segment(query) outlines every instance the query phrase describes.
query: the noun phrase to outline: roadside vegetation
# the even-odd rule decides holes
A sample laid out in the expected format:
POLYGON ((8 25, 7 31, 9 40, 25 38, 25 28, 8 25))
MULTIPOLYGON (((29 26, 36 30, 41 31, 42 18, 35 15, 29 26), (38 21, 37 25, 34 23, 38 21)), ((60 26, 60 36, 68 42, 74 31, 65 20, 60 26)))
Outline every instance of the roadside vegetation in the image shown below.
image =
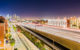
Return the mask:
POLYGON ((6 44, 9 44, 13 47, 15 44, 15 39, 11 37, 13 36, 11 35, 10 31, 11 33, 10 29, 11 29, 9 26, 7 33, 5 34, 6 44))
POLYGON ((53 50, 51 48, 42 41, 36 37, 32 35, 32 34, 27 31, 23 30, 21 27, 17 26, 19 32, 20 31, 22 33, 33 43, 41 50, 53 50))

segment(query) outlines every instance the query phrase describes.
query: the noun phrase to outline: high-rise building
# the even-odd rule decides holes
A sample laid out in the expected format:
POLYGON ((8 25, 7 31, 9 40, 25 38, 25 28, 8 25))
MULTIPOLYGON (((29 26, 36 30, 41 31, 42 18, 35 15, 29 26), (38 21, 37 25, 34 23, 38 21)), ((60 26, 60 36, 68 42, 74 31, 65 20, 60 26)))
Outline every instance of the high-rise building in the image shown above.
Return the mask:
POLYGON ((0 16, 0 49, 4 49, 4 34, 6 33, 7 27, 7 22, 4 17, 0 16))

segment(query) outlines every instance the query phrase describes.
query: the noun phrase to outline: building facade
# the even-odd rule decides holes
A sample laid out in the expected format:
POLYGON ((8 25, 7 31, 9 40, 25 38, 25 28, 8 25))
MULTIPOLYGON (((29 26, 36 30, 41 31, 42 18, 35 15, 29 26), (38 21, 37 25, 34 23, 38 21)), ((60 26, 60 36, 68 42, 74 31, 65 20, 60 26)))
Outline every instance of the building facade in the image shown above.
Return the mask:
POLYGON ((74 16, 75 17, 72 17, 68 20, 70 20, 70 28, 79 29, 80 29, 80 18, 78 18, 74 16))
POLYGON ((69 24, 67 19, 66 18, 64 19, 48 19, 48 25, 51 25, 59 27, 69 27, 69 24))
POLYGON ((4 39, 5 27, 4 28, 5 24, 4 23, 0 23, 0 49, 4 48, 4 39))
POLYGON ((4 49, 4 36, 7 31, 7 25, 8 27, 7 22, 4 17, 0 16, 0 49, 4 49))

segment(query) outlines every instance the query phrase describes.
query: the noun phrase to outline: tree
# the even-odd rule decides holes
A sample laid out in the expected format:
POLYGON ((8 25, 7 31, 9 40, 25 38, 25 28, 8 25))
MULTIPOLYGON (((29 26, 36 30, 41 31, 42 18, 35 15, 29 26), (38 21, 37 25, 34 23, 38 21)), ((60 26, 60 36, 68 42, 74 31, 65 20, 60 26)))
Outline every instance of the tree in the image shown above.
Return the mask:
POLYGON ((16 47, 14 50, 18 50, 16 47))
POLYGON ((15 41, 12 37, 12 39, 10 39, 10 45, 13 46, 15 45, 15 41))

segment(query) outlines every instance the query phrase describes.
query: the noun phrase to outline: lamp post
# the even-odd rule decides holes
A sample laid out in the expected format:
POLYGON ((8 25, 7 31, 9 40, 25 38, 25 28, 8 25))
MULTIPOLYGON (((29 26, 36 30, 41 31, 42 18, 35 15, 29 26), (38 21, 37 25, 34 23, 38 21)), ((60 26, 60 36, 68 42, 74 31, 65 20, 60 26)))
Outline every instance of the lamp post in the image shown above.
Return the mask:
POLYGON ((36 24, 35 26, 35 31, 36 29, 36 24))

